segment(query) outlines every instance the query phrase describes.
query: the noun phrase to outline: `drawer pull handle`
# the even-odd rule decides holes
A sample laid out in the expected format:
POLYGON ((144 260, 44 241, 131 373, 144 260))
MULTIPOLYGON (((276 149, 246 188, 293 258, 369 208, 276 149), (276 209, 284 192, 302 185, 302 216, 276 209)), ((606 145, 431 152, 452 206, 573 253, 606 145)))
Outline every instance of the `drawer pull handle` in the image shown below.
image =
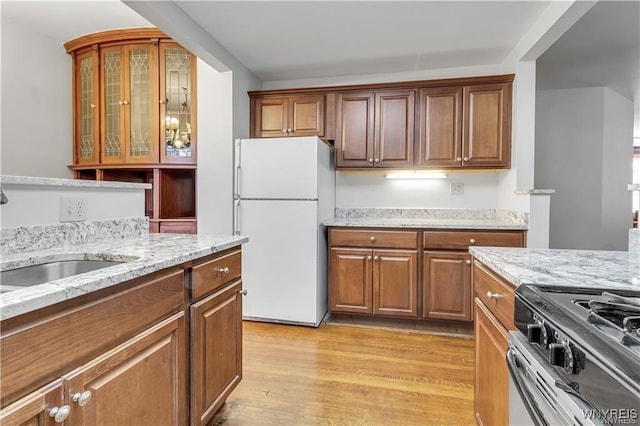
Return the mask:
POLYGON ((372 243, 376 241, 376 239, 373 235, 372 237, 371 235, 370 240, 372 243))
POLYGON ((467 258, 466 263, 467 265, 471 265, 471 260, 468 260, 467 258))
POLYGON ((490 300, 491 299, 497 300, 504 297, 504 295, 497 293, 492 293, 491 291, 487 291, 487 296, 490 300))
POLYGON ((61 407, 56 407, 52 408, 49 412, 50 417, 54 418, 54 421, 58 423, 62 423, 69 415, 71 409, 69 405, 65 405, 61 407))
POLYGON ((248 294, 248 290, 246 289, 243 290, 239 292, 244 296, 246 296, 248 294))
POLYGON ((79 392, 74 394, 72 398, 74 402, 77 402, 81 407, 86 405, 89 401, 91 399, 92 395, 91 391, 88 391, 88 390, 81 393, 79 392))
POLYGON ((227 274, 231 271, 230 270, 228 267, 224 267, 222 268, 218 268, 217 271, 223 274, 227 274))
POLYGON ((379 256, 375 256, 374 259, 375 262, 378 262, 379 260, 379 256))
POLYGON ((470 240, 470 244, 472 244, 472 245, 476 243, 476 240, 472 238, 470 240))

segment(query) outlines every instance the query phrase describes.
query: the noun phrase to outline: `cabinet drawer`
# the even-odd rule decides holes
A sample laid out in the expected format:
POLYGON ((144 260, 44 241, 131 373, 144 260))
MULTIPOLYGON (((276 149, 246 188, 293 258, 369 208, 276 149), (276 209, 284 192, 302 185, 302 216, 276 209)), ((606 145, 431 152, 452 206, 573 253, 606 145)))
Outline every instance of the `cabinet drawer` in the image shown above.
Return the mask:
POLYGON ((471 246, 521 247, 524 247, 524 233, 521 231, 425 231, 423 235, 424 249, 441 249, 466 250, 471 246))
POLYGON ((197 299, 212 292, 235 279, 241 276, 241 250, 236 250, 229 253, 223 254, 199 264, 193 267, 191 295, 192 299, 197 299))
POLYGON ((159 232, 164 233, 192 234, 197 234, 197 227, 196 222, 192 221, 173 221, 171 222, 160 222, 159 227, 159 232))
POLYGON ((475 294, 501 323, 506 329, 515 330, 514 323, 514 290, 496 276, 483 265, 475 260, 473 266, 473 282, 475 289, 475 294))
POLYGON ((369 247, 370 248, 396 248, 417 249, 417 244, 418 240, 416 231, 394 231, 372 230, 357 230, 331 229, 329 235, 329 242, 331 246, 369 247))

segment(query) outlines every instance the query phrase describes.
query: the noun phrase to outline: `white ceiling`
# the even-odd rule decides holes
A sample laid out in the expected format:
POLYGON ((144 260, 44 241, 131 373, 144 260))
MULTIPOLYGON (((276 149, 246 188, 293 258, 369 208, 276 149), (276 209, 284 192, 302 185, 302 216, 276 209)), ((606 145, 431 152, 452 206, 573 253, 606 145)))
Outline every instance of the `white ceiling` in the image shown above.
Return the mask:
POLYGON ((436 69, 472 65, 500 64, 548 5, 548 1, 426 1, 321 2, 223 1, 176 1, 178 5, 197 23, 262 80, 267 81, 436 69))

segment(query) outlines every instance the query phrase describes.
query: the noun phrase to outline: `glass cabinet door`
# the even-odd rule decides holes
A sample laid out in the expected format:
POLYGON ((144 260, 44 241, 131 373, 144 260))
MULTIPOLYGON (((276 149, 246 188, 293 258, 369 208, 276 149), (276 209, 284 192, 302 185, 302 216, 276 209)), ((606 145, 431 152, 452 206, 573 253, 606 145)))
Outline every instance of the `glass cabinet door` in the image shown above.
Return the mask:
POLYGON ((161 162, 196 164, 196 93, 195 89, 196 73, 196 59, 191 53, 177 44, 168 42, 160 44, 160 88, 161 106, 160 110, 162 126, 164 141, 161 145, 161 162))
POLYGON ((102 163, 123 163, 125 158, 124 154, 125 150, 124 145, 124 103, 125 99, 123 79, 123 67, 122 67, 124 48, 120 46, 115 46, 101 49, 101 104, 102 126, 101 133, 102 137, 101 150, 102 163))
POLYGON ((75 55, 75 71, 74 104, 76 121, 74 131, 74 160, 75 164, 97 164, 100 160, 99 137, 99 91, 98 68, 99 55, 96 48, 91 50, 75 55))

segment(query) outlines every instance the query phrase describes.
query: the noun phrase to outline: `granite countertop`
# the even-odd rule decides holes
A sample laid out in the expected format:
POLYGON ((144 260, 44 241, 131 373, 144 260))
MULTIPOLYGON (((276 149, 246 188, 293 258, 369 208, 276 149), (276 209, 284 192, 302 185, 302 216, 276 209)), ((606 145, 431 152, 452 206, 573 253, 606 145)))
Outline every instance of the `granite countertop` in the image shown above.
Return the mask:
POLYGON ((351 208, 349 209, 336 209, 334 218, 323 222, 324 226, 341 227, 376 227, 409 228, 450 229, 520 230, 528 230, 528 217, 526 213, 502 210, 488 209, 417 209, 401 208, 395 209, 373 208, 358 209, 351 208))
POLYGON ((477 259, 495 271, 514 285, 529 284, 551 285, 577 287, 593 287, 611 289, 640 290, 640 258, 637 254, 621 251, 571 250, 481 247, 472 247, 468 250, 477 259))
POLYGON ((243 236, 186 235, 172 234, 149 234, 144 236, 96 242, 7 255, 3 255, 0 266, 2 270, 12 269, 51 261, 84 259, 89 260, 124 260, 124 263, 75 276, 0 294, 0 321, 91 292, 102 289, 173 266, 206 256, 248 242, 248 238, 243 236))

